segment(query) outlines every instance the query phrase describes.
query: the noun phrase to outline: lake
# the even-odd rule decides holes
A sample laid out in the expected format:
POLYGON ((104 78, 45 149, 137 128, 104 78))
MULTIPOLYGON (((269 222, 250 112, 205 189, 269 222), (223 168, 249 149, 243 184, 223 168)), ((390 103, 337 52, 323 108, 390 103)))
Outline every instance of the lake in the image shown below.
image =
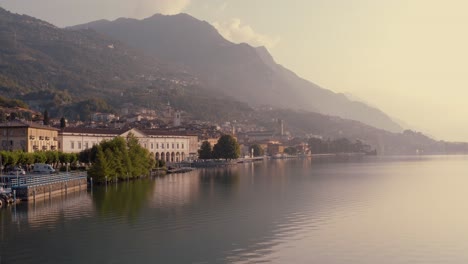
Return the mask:
POLYGON ((92 190, 15 206, 0 210, 0 264, 11 263, 268 263, 363 263, 367 264, 404 263, 468 263, 468 156, 419 156, 415 157, 377 157, 289 160, 277 160, 220 169, 197 170, 190 173, 96 187, 92 190))

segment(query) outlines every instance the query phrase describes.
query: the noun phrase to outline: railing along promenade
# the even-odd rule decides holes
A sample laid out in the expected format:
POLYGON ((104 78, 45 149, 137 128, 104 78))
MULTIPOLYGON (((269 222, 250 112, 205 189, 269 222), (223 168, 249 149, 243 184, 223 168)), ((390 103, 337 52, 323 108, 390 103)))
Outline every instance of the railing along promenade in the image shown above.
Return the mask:
POLYGON ((65 172, 49 174, 39 174, 17 175, 12 175, 2 176, 1 179, 5 188, 10 188, 15 194, 17 199, 24 200, 32 200, 49 195, 50 196, 59 192, 68 192, 77 189, 87 188, 87 173, 81 171, 79 172, 65 172))

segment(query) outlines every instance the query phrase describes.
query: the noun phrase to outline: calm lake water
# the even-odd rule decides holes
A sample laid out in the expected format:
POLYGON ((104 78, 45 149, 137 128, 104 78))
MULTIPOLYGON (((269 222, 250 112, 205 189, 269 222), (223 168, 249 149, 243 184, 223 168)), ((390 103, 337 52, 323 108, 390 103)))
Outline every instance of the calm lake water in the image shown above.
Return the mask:
POLYGON ((468 263, 468 157, 462 156, 445 157, 390 157, 356 158, 348 160, 284 160, 242 165, 234 168, 198 170, 192 173, 95 188, 91 191, 78 193, 0 210, 0 263, 256 263, 380 263, 468 263))

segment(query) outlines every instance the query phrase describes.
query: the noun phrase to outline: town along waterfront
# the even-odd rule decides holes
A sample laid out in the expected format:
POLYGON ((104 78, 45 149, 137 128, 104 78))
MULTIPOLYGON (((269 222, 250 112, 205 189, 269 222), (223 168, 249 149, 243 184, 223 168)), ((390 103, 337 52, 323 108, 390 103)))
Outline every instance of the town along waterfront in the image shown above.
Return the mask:
POLYGON ((439 157, 366 157, 337 160, 277 160, 261 163, 245 164, 230 168, 197 170, 187 174, 176 174, 158 178, 100 186, 86 192, 78 192, 48 200, 20 204, 0 211, 0 263, 262 263, 468 263, 468 231, 468 156, 439 157))

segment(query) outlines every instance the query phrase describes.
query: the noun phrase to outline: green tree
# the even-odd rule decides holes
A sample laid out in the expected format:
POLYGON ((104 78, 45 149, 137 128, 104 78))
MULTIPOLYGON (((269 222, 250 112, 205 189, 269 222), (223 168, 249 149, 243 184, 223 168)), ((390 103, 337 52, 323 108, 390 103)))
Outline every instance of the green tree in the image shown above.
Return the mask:
POLYGON ((101 146, 97 146, 97 152, 96 159, 93 165, 89 170, 88 172, 89 176, 94 178, 93 179, 97 182, 105 182, 110 170, 108 161, 101 146))
POLYGON ((108 149, 105 149, 104 153, 108 162, 108 168, 109 166, 108 175, 108 180, 110 180, 114 181, 118 176, 117 171, 117 167, 118 167, 120 163, 118 155, 118 153, 113 152, 111 148, 106 148, 108 149))
POLYGON ((27 161, 27 153, 22 151, 17 151, 18 153, 17 155, 19 156, 18 161, 19 164, 24 165, 28 164, 27 161))
POLYGON ((47 126, 50 125, 50 119, 49 114, 47 110, 45 110, 43 116, 43 124, 47 126))
POLYGON ((284 152, 289 155, 296 155, 297 153, 297 149, 294 147, 289 147, 285 149, 284 152))
POLYGON ((9 152, 5 151, 0 151, 0 159, 2 163, 3 167, 4 166, 8 165, 8 158, 9 152))
POLYGON ((213 152, 212 147, 210 142, 206 141, 204 141, 201 146, 200 150, 198 151, 199 159, 205 160, 214 158, 213 157, 213 152))
POLYGON ((60 120, 60 128, 62 128, 62 129, 66 127, 66 121, 64 117, 63 116, 60 120))
POLYGON ((56 151, 49 151, 45 152, 45 153, 47 160, 45 161, 49 164, 55 164, 59 162, 59 153, 56 151))
POLYGON ((68 154, 70 158, 70 163, 72 164, 76 164, 74 163, 78 162, 79 158, 78 160, 78 154, 76 153, 70 153, 68 154))
POLYGON ((129 155, 129 152, 127 147, 127 143, 124 138, 120 137, 119 137, 112 139, 113 143, 114 151, 118 152, 120 160, 121 168, 118 168, 118 172, 120 177, 124 178, 131 177, 130 173, 131 173, 133 165, 129 155))
POLYGON ((128 177, 132 178, 147 175, 150 170, 155 167, 155 160, 148 150, 140 146, 138 139, 130 133, 127 138, 117 137, 111 140, 102 142, 98 145, 93 147, 90 151, 86 150, 80 153, 80 161, 88 160, 93 164, 89 171, 90 175, 96 175, 98 181, 102 181, 102 175, 107 176, 109 180, 124 179, 128 177), (105 162, 102 158, 100 153, 100 151, 105 158, 105 162), (106 170, 103 172, 99 171, 101 170, 106 170))
POLYGON ((213 150, 214 156, 216 158, 227 159, 225 160, 232 159, 236 159, 240 157, 240 147, 237 141, 233 136, 229 135, 223 135, 218 141, 213 150))
POLYGON ((24 154, 23 161, 25 165, 30 165, 34 163, 35 159, 34 153, 29 153, 25 152, 24 154))
POLYGON ((251 154, 253 149, 253 156, 256 157, 263 156, 264 154, 264 150, 259 144, 255 144, 250 147, 250 152, 251 154))
POLYGON ((3 165, 15 166, 18 162, 20 158, 19 152, 2 151, 0 154, 2 157, 2 159, 3 165))
POLYGON ((139 177, 147 174, 154 166, 154 161, 151 156, 148 150, 140 146, 138 139, 134 135, 130 133, 127 137, 127 142, 129 157, 132 165, 131 170, 131 175, 134 177, 139 177))
POLYGON ((34 155, 35 163, 45 163, 47 161, 47 157, 45 153, 43 152, 35 152, 34 155))
POLYGON ((65 164, 70 163, 71 159, 71 156, 67 153, 60 152, 59 155, 59 161, 60 163, 65 164))
POLYGON ((93 150, 92 148, 90 149, 86 149, 79 153, 79 161, 83 163, 91 163, 92 161, 92 154, 93 150))

